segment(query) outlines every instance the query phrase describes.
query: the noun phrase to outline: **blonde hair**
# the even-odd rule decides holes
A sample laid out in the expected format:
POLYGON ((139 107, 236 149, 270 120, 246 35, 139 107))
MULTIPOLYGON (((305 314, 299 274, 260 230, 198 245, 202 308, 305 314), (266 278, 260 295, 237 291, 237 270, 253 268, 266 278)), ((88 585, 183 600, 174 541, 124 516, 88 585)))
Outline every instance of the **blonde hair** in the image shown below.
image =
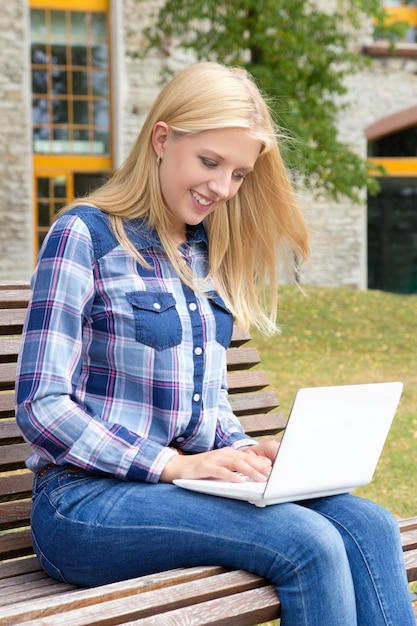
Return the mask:
MULTIPOLYGON (((165 86, 154 103, 127 159, 108 182, 88 196, 88 201, 110 215, 112 227, 120 244, 144 265, 144 260, 125 234, 123 221, 143 217, 158 234, 168 256, 181 278, 192 286, 194 280, 181 263, 176 248, 169 235, 168 213, 161 193, 156 156, 151 140, 154 124, 159 121, 164 121, 175 135, 184 136, 214 129, 237 128, 246 130, 263 145, 253 171, 246 178, 235 197, 227 202, 226 211, 219 207, 206 218, 205 225, 209 242, 209 275, 218 291, 232 311, 238 324, 245 331, 254 326, 267 333, 274 332, 277 308, 277 266, 280 258, 293 265, 295 257, 299 262, 308 256, 308 239, 306 226, 291 185, 277 145, 278 135, 266 102, 249 74, 245 70, 207 62, 196 64, 182 71, 165 86), (271 286, 268 306, 263 302, 261 292, 266 282, 271 286)), ((86 203, 85 199, 73 201, 70 207, 86 203)))

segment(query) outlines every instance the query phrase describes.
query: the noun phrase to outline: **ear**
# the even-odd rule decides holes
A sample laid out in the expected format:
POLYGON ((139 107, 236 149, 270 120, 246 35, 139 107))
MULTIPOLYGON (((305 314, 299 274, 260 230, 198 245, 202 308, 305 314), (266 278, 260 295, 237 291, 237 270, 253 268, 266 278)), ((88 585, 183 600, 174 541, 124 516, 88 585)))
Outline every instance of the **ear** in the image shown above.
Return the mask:
POLYGON ((159 121, 154 125, 152 132, 152 144, 157 156, 162 156, 165 144, 168 138, 169 132, 169 127, 165 122, 159 121))

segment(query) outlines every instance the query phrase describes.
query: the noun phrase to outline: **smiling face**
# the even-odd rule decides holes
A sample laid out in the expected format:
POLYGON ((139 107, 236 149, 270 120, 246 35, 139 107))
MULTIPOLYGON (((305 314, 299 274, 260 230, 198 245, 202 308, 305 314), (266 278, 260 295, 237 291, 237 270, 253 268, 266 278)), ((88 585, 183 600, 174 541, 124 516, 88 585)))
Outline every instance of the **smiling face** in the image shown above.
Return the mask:
POLYGON ((164 122, 159 122, 153 127, 153 146, 157 155, 161 157, 159 169, 161 190, 167 207, 171 214, 172 234, 174 241, 179 242, 185 239, 186 225, 196 225, 222 204, 236 195, 246 176, 253 169, 262 144, 243 129, 231 128, 206 131, 178 138, 174 136, 164 122))

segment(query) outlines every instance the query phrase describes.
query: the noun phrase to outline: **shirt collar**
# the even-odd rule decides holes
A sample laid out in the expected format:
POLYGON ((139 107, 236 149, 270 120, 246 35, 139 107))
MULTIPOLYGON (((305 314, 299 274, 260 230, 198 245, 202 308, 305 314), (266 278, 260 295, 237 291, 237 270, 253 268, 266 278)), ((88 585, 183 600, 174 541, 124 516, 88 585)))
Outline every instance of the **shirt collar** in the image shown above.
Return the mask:
MULTIPOLYGON (((141 218, 130 221, 125 221, 124 224, 126 232, 129 238, 138 250, 145 249, 153 246, 162 247, 159 237, 155 230, 149 227, 145 219, 141 218)), ((207 247, 208 241, 206 232, 202 223, 192 226, 187 226, 187 238, 186 245, 204 243, 207 247)))

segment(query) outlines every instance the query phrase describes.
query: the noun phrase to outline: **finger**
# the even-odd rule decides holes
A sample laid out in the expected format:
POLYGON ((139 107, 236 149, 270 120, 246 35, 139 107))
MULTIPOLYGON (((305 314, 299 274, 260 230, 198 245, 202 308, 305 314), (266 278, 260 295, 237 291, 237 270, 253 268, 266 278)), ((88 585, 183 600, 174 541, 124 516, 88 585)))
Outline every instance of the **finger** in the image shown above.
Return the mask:
POLYGON ((245 447, 242 451, 256 455, 268 458, 270 461, 274 461, 280 444, 279 440, 273 439, 268 439, 258 444, 251 446, 245 447))
POLYGON ((258 457, 254 455, 245 455, 237 460, 234 471, 238 472, 252 480, 262 482, 268 479, 271 468, 271 464, 270 460, 264 457, 258 457))
POLYGON ((188 458, 190 465, 188 469, 191 475, 188 477, 199 478, 212 478, 237 482, 242 482, 247 477, 252 480, 257 481, 265 481, 268 477, 270 470, 271 464, 269 460, 262 457, 250 456, 230 448, 223 449, 200 454, 188 458))

